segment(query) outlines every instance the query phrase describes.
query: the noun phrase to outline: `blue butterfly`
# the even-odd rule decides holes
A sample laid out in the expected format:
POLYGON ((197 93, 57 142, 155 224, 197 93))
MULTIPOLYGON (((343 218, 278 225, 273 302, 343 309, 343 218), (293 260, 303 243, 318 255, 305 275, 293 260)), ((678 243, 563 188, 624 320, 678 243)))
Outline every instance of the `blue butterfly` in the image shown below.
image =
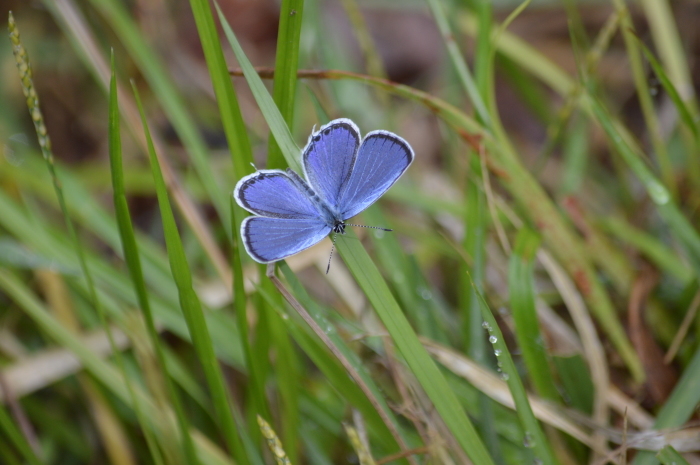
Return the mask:
POLYGON ((251 216, 242 221, 241 234, 246 251, 255 260, 261 263, 268 263, 280 260, 313 246, 332 232, 343 234, 348 220, 366 209, 382 196, 399 178, 414 160, 414 151, 404 139, 388 131, 379 130, 370 132, 362 140, 358 128, 350 119, 337 119, 321 127, 319 131, 312 133, 302 153, 302 162, 305 180, 292 170, 260 170, 243 178, 237 183, 233 195, 239 206, 258 216, 251 216))

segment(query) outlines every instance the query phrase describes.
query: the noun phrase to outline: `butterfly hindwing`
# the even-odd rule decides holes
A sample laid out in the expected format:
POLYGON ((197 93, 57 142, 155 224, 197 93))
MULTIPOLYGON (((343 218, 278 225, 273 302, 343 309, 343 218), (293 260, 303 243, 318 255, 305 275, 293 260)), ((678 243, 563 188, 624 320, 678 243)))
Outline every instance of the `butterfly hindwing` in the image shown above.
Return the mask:
POLYGON ((251 257, 261 263, 267 263, 279 260, 302 251, 318 243, 330 233, 331 229, 326 223, 319 219, 287 219, 252 216, 245 219, 242 224, 241 230, 244 246, 251 257))

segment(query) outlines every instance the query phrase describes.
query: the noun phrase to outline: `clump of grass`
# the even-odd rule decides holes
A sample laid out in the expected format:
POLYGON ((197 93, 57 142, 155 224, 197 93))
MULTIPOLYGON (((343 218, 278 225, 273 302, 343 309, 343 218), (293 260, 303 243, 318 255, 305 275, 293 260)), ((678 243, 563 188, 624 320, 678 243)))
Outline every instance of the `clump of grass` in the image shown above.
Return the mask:
MULTIPOLYGON (((645 2, 635 17, 623 2, 614 1, 606 22, 592 34, 576 1, 562 9, 576 71, 566 71, 539 49, 508 30, 535 8, 527 2, 501 16, 489 1, 467 6, 429 0, 420 15, 433 20, 445 52, 444 88, 393 82, 363 15, 377 9, 348 0, 343 5, 367 68, 351 63, 349 49, 331 39, 321 2, 285 0, 281 3, 274 68, 256 67, 229 10, 203 0, 189 2, 216 101, 207 107, 219 123, 230 157, 220 157, 208 145, 187 102, 142 25, 116 0, 90 1, 81 8, 69 0, 44 3, 74 52, 108 97, 102 106, 111 163, 96 168, 109 187, 92 182, 82 164, 70 165, 53 152, 27 56, 11 13, 8 20, 21 84, 47 171, 28 147, 24 165, 0 161, 1 319, 3 328, 0 424, 1 463, 78 463, 107 460, 119 464, 344 463, 353 455, 362 464, 401 463, 684 463, 683 454, 698 452, 698 430, 687 424, 700 400, 700 349, 691 329, 697 323, 700 235, 694 226, 700 175, 696 160, 700 119, 680 34, 666 2, 645 2), (367 113, 400 134, 418 110, 442 124, 442 167, 434 170, 422 158, 382 201, 362 214, 363 221, 393 227, 394 233, 345 234, 336 244, 342 258, 326 276, 326 244, 266 268, 252 262, 241 247, 240 226, 245 214, 229 196, 236 180, 253 171, 254 153, 266 153, 266 167, 299 169, 299 145, 311 120, 321 124, 336 116, 353 117, 365 130, 367 113), (629 87, 645 129, 631 130, 600 69, 612 46, 630 62, 629 87), (500 104, 503 82, 510 81, 520 95, 525 116, 538 115, 543 136, 530 151, 520 146, 500 104), (173 148, 155 121, 158 114, 171 125, 184 150, 182 163, 174 163, 173 148), (136 200, 145 196, 158 201, 147 220, 136 218, 136 200), (637 22, 646 20, 652 36, 638 36, 637 22), (465 59, 467 38, 474 43, 473 60, 465 59), (651 75, 664 93, 651 96, 651 75), (109 40, 116 51, 109 74, 109 40), (113 208, 100 194, 113 193, 113 208)), ((12 108, 13 126, 22 125, 19 109, 12 108)), ((408 6, 386 7, 407 14, 408 6)))

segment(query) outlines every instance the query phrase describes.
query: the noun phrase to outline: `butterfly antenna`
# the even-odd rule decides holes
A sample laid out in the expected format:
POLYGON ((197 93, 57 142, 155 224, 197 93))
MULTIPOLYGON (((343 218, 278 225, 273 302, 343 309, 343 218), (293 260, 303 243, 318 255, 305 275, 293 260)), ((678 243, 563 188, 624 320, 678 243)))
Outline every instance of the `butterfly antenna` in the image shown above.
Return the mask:
POLYGON ((333 255, 337 233, 334 233, 332 240, 332 246, 327 266, 326 274, 328 274, 330 268, 331 260, 333 255))
POLYGON ((392 229, 382 228, 384 227, 370 226, 364 225, 352 224, 346 223, 346 226, 350 226, 359 227, 376 229, 385 231, 389 232, 393 231, 392 229))

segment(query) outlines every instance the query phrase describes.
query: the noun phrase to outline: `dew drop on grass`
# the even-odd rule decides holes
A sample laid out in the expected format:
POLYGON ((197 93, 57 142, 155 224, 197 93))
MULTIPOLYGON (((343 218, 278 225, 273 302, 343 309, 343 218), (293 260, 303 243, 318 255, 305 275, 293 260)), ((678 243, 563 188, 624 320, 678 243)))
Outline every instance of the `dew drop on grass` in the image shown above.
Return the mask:
POLYGON ((500 376, 501 380, 506 381, 510 380, 509 379, 509 377, 508 373, 503 372, 500 376))
POLYGON ((535 445, 535 443, 531 433, 530 432, 526 432, 524 436, 523 443, 524 447, 529 448, 533 448, 535 445))
POLYGON ((432 293, 429 289, 425 288, 421 288, 420 293, 421 297, 425 300, 430 300, 432 297, 432 293))
POLYGON ((489 342, 493 344, 496 344, 494 343, 498 342, 498 338, 496 336, 492 335, 489 338, 489 342))
POLYGON ((495 349, 494 351, 494 355, 497 357, 499 357, 502 353, 503 352, 499 349, 495 349))

